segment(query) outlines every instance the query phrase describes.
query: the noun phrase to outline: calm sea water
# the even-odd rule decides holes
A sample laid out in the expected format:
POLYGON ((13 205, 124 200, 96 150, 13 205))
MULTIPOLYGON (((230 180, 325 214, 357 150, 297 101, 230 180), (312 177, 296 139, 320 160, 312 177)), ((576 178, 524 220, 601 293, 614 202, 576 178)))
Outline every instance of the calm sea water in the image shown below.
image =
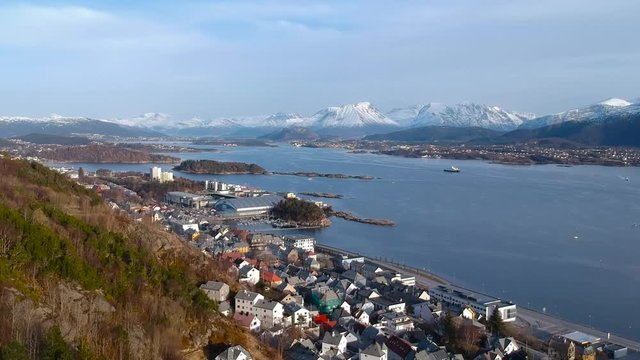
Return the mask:
MULTIPOLYGON (((284 145, 276 148, 224 148, 218 153, 171 154, 186 159, 212 159, 226 161, 254 162, 272 171, 314 171, 376 176, 381 179, 372 181, 308 178, 288 176, 212 176, 175 174, 194 179, 216 179, 227 182, 251 185, 274 191, 300 191, 330 192, 344 195, 344 199, 324 199, 337 209, 349 211, 363 217, 388 218, 398 223, 393 229, 334 219, 330 228, 314 232, 318 241, 373 256, 383 256, 435 272, 458 284, 513 301, 520 305, 540 310, 544 307, 548 313, 630 338, 640 339, 640 313, 635 311, 640 303, 640 224, 640 192, 640 168, 616 168, 593 166, 560 167, 554 166, 510 166, 471 161, 413 159, 365 154, 351 154, 341 150, 296 148, 284 145), (460 167, 463 171, 458 174, 443 173, 443 169, 452 165, 460 167)), ((74 164, 89 170, 108 167, 117 170, 147 170, 151 165, 112 165, 74 164)))

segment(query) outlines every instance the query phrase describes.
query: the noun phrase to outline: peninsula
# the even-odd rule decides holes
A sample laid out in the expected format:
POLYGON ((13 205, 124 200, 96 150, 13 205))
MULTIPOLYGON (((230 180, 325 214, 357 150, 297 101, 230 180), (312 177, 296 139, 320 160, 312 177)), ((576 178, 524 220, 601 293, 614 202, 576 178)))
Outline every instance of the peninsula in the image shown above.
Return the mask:
POLYGON ((122 163, 133 164, 140 163, 173 164, 179 162, 181 159, 170 156, 158 154, 153 154, 143 151, 139 151, 125 148, 118 146, 102 144, 94 144, 90 145, 66 146, 54 146, 47 150, 42 150, 32 155, 48 160, 58 162, 93 163, 122 163))

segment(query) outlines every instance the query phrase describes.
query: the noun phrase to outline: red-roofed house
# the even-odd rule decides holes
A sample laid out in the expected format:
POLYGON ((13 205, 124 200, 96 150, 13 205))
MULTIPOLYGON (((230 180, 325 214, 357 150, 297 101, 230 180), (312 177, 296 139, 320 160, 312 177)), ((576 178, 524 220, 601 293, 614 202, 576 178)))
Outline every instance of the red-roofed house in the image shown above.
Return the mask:
POLYGON ((260 329, 261 323, 257 316, 253 315, 249 313, 242 312, 238 312, 234 314, 234 320, 242 327, 251 331, 259 331, 260 329))
POLYGON ((283 280, 277 275, 273 272, 268 271, 265 271, 261 272, 261 281, 266 285, 271 287, 275 287, 279 286, 282 282, 283 280))
POLYGON ((388 360, 397 360, 414 359, 415 355, 415 351, 412 347, 411 344, 397 336, 393 335, 388 338, 385 343, 389 351, 388 354, 388 360))

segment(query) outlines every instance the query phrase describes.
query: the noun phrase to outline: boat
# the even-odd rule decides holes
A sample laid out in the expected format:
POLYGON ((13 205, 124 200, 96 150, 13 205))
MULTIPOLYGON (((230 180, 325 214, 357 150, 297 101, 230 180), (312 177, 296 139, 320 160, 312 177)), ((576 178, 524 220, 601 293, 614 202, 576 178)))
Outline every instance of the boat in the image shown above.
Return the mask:
POLYGON ((444 172, 455 173, 459 173, 461 170, 458 168, 454 166, 450 166, 452 167, 449 169, 444 169, 444 172))

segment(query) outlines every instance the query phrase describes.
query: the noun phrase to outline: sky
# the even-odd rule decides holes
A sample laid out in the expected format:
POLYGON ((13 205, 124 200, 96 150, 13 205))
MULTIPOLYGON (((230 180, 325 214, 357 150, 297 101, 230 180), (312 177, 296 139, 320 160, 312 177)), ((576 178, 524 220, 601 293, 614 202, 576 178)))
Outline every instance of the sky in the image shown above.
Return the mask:
POLYGON ((102 118, 129 117, 148 112, 164 112, 177 119, 270 114, 276 112, 296 112, 309 116, 324 107, 369 100, 383 111, 412 104, 433 102, 454 103, 468 101, 541 114, 554 113, 613 97, 632 99, 640 97, 640 20, 640 1, 622 0, 393 0, 263 1, 241 0, 217 1, 162 0, 122 1, 21 1, 3 0, 0 4, 0 115, 46 116, 51 113, 102 118))

